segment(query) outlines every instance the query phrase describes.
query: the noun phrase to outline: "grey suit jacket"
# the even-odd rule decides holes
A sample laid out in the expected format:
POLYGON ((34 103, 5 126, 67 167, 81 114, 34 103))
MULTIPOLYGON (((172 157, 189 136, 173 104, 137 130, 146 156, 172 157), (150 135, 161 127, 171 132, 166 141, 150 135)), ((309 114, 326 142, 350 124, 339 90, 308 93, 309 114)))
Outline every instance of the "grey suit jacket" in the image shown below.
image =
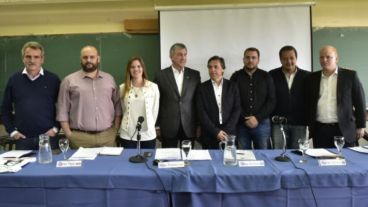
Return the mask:
MULTIPOLYGON (((356 128, 365 128, 366 123, 365 118, 365 97, 363 88, 357 76, 357 72, 348 69, 338 68, 337 89, 337 99, 338 121, 339 127, 346 141, 350 143, 356 141, 356 128)), ((319 93, 320 89, 321 71, 318 71, 311 74, 306 82, 307 84, 307 105, 308 109, 307 111, 308 123, 310 130, 310 136, 313 137, 316 118, 317 108, 318 101, 320 97, 319 93)))
POLYGON ((154 82, 158 85, 160 93, 160 103, 158 119, 156 125, 159 126, 162 138, 174 138, 178 132, 181 123, 185 133, 186 133, 187 137, 196 137, 196 129, 198 125, 197 117, 195 111, 195 95, 197 87, 201 83, 200 78, 200 73, 197 71, 186 67, 184 70, 183 86, 181 96, 179 93, 171 66, 157 72, 155 78, 154 82))

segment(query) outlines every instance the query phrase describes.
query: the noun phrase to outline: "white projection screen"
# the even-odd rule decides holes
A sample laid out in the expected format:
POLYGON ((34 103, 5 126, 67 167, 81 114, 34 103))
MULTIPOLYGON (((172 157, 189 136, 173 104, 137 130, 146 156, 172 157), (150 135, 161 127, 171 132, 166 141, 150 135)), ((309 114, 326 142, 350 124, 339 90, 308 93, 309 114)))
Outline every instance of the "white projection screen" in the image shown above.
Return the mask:
POLYGON ((224 58, 226 63, 226 67, 224 77, 229 78, 234 71, 243 67, 243 53, 246 48, 251 47, 257 47, 260 51, 260 59, 259 68, 263 69, 267 71, 280 66, 279 56, 278 53, 281 47, 287 45, 292 45, 298 50, 298 60, 297 64, 299 67, 310 71, 312 64, 311 59, 312 55, 310 5, 294 6, 226 9, 164 10, 160 10, 160 38, 161 60, 161 69, 171 65, 171 61, 169 57, 169 50, 172 44, 178 42, 183 43, 187 46, 188 52, 187 67, 200 70, 202 82, 209 79, 206 65, 209 58, 214 55, 218 55, 224 58))

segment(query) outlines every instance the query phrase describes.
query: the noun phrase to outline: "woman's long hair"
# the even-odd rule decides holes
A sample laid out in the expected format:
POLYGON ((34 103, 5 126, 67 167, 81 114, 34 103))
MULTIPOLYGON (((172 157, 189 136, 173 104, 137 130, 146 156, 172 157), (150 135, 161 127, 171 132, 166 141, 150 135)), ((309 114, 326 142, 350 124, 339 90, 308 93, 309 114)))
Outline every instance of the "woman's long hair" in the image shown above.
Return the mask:
POLYGON ((131 57, 126 66, 125 77, 125 83, 123 91, 121 93, 121 98, 125 98, 126 95, 130 93, 129 92, 131 88, 132 82, 132 78, 130 72, 130 68, 134 60, 135 61, 139 61, 143 70, 142 76, 144 83, 148 78, 145 65, 143 60, 141 57, 135 56, 137 57, 131 57))

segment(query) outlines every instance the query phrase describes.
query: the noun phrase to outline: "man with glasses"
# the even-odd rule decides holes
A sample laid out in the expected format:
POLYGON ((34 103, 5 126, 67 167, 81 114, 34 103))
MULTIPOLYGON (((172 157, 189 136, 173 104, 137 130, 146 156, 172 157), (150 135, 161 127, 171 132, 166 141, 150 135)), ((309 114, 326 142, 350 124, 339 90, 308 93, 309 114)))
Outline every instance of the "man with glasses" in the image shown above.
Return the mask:
POLYGON ((251 149, 253 144, 254 149, 267 149, 270 136, 271 135, 270 116, 275 106, 276 101, 273 81, 270 75, 265 71, 258 68, 260 54, 258 48, 250 47, 245 50, 243 59, 244 67, 233 74, 230 79, 236 83, 239 89, 242 110, 237 127, 237 138, 241 149, 251 149))

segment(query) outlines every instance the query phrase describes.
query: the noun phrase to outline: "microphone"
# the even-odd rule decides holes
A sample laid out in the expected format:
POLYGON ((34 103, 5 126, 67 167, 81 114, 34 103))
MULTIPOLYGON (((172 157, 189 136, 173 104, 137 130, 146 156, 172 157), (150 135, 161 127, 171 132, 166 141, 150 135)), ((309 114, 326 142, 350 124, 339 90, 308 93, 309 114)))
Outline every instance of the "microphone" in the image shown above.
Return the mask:
POLYGON ((142 125, 143 121, 144 123, 144 118, 143 116, 139 116, 138 118, 136 127, 137 131, 137 148, 138 154, 129 158, 129 161, 133 163, 142 163, 147 161, 147 159, 143 156, 141 154, 141 149, 140 145, 141 137, 140 132, 142 125))
POLYGON ((136 128, 140 130, 141 128, 141 126, 144 121, 144 117, 143 116, 139 116, 137 122, 136 128))
POLYGON ((276 124, 282 124, 287 122, 287 118, 282 116, 273 116, 272 118, 272 122, 276 124))
POLYGON ((273 116, 271 119, 273 124, 279 124, 280 130, 282 134, 283 142, 283 151, 279 156, 275 157, 275 160, 282 162, 286 162, 290 161, 290 159, 287 155, 286 157, 286 146, 287 142, 283 124, 285 124, 287 123, 287 119, 286 117, 278 116, 273 116))

